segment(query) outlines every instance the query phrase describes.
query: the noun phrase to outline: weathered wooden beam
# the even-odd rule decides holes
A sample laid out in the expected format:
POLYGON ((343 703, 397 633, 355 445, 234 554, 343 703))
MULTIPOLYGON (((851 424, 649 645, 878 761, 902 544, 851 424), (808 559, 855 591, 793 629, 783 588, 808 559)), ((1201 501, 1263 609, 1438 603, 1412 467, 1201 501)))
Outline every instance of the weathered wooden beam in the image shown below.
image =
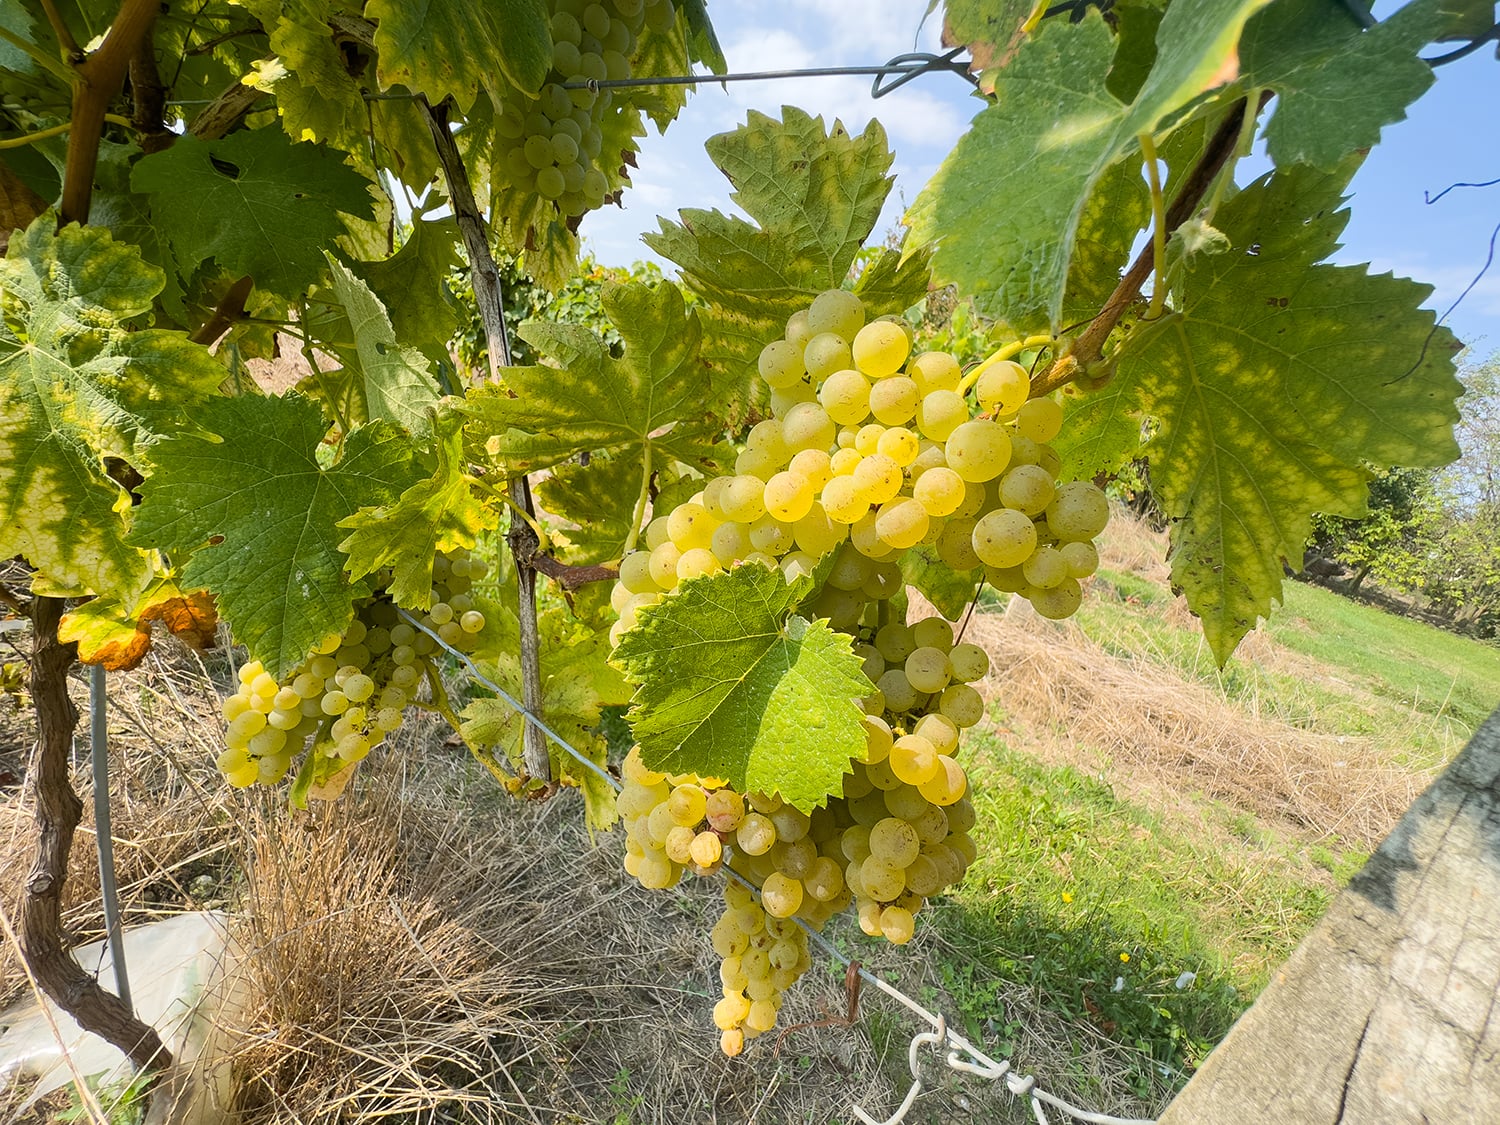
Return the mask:
POLYGON ((1500 714, 1498 709, 1427 792, 1420 797, 1160 1119, 1160 1125, 1339 1125, 1500 1122, 1500 1023, 1495 1007, 1500 988, 1500 714))

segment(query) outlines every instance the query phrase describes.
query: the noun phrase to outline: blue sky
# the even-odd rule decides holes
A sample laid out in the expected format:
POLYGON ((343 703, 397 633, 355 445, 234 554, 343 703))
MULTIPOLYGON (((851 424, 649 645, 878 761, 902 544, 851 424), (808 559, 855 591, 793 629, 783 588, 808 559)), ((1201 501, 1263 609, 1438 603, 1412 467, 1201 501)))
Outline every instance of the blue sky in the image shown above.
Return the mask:
MULTIPOLYGON (((1481 268, 1500 213, 1500 188, 1457 189, 1430 207, 1423 199, 1458 181, 1478 182, 1500 177, 1500 68, 1491 46, 1437 71, 1438 82, 1411 108, 1408 119, 1389 128, 1352 184, 1351 219, 1337 260, 1415 278, 1436 287, 1427 306, 1443 312, 1481 268)), ((878 117, 894 150, 897 181, 876 234, 892 226, 981 108, 962 78, 933 73, 877 101, 869 98, 870 79, 853 77, 801 79, 701 87, 666 135, 646 138, 623 206, 590 214, 581 230, 587 244, 603 263, 621 265, 652 256, 639 234, 656 228, 657 215, 673 216, 682 206, 730 210, 728 185, 702 148, 708 136, 737 127, 751 108, 776 115, 785 103, 840 120, 853 132, 878 117)), ((921 26, 928 0, 807 0, 771 7, 762 0, 710 0, 709 8, 732 71, 877 64, 906 50, 938 50, 939 16, 921 26)), ((1482 355, 1500 349, 1500 266, 1499 260, 1446 322, 1482 355)), ((1382 15, 1400 5, 1381 3, 1376 12, 1382 15)), ((1257 170, 1246 166, 1241 179, 1257 170)))

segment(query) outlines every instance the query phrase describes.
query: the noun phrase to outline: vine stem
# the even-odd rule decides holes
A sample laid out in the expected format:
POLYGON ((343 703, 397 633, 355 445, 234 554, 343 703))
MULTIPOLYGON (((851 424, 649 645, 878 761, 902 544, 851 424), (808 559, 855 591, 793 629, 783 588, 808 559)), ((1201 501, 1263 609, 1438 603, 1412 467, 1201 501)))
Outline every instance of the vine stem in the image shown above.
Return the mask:
POLYGON ((649 500, 649 489, 652 472, 652 446, 647 442, 644 451, 643 466, 641 487, 633 509, 631 528, 623 547, 622 556, 629 555, 636 547, 646 506, 649 500))
MULTIPOLYGON (((491 379, 499 380, 501 368, 511 366, 511 355, 503 305, 503 290, 498 269, 490 249, 487 225, 477 205, 467 171, 449 125, 446 103, 434 107, 424 96, 416 99, 426 118, 449 192, 450 203, 468 254, 475 300, 487 335, 487 352, 491 379)), ((507 538, 516 566, 518 593, 518 617, 523 700, 527 709, 541 715, 543 704, 535 588, 537 570, 533 563, 541 543, 529 522, 536 518, 527 475, 521 474, 510 479, 509 491, 512 503, 529 519, 513 520, 507 538)), ((548 747, 544 735, 528 723, 523 736, 523 762, 529 777, 549 784, 552 779, 548 747)))
MULTIPOLYGON (((1149 243, 1143 247, 1101 309, 1081 334, 1071 350, 1054 361, 1045 372, 1032 382, 1031 397, 1037 397, 1048 394, 1074 380, 1102 357, 1104 344, 1126 311, 1140 299, 1141 287, 1152 272, 1155 260, 1154 246, 1149 243)), ((1256 113, 1248 112, 1244 100, 1233 108, 1210 139, 1200 160, 1184 180, 1181 188, 1166 211, 1165 230, 1174 230, 1195 213, 1214 181, 1235 152, 1246 121, 1253 124, 1259 111, 1274 93, 1263 89, 1255 100, 1256 113)))
MULTIPOLYGON (((64 598, 39 596, 29 606, 34 640, 29 683, 37 722, 37 739, 27 783, 35 805, 36 852, 21 901, 21 950, 24 961, 44 992, 84 1030, 98 1035, 122 1051, 139 1068, 169 1068, 173 1061, 155 1028, 136 1018, 120 998, 107 991, 69 955, 61 923, 61 904, 71 846, 82 812, 82 804, 70 781, 70 757, 78 716, 68 692, 69 672, 76 660, 76 645, 61 643, 56 631, 67 604, 64 598)), ((87 56, 76 51, 70 55, 74 82, 73 110, 63 182, 60 224, 88 221, 98 152, 110 99, 120 90, 130 61, 141 49, 159 9, 159 0, 124 0, 99 48, 87 56)), ((57 33, 65 41, 66 27, 57 33)))
POLYGON ((973 386, 987 368, 998 362, 1010 359, 1024 351, 1036 348, 1042 348, 1055 344, 1056 340, 1051 334, 1037 334, 1007 344, 997 349, 974 367, 960 382, 958 392, 965 395, 973 386))

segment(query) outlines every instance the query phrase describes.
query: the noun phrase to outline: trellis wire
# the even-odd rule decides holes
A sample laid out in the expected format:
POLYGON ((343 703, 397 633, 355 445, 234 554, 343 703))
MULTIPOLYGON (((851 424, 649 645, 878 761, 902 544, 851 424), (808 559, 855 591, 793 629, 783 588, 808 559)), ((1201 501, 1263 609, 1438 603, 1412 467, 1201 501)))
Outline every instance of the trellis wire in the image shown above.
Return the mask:
MULTIPOLYGON (((1004 1081, 1010 1094, 1028 1100, 1038 1125, 1050 1125, 1046 1106, 1087 1125, 1156 1125, 1151 1119, 1125 1118, 1084 1110, 1037 1087, 1035 1076, 1016 1073, 1009 1060, 994 1060, 963 1036, 949 1028, 943 1015, 934 1013, 880 977, 860 966, 857 970, 860 979, 896 1001, 937 1030, 914 1036, 907 1054, 914 1082, 898 1110, 880 1123, 856 1106, 853 1110, 866 1125, 900 1125, 923 1087, 917 1053, 922 1045, 930 1043, 939 1048, 945 1043, 950 1046, 944 1062, 950 1069, 995 1081, 1004 1081)), ((576 748, 520 703, 512 694, 485 675, 470 656, 455 647, 405 609, 398 609, 399 616, 460 662, 471 679, 491 691, 571 757, 596 774, 618 792, 621 782, 576 748)), ((852 960, 802 919, 792 919, 822 951, 847 968, 852 960)), ((760 888, 726 863, 723 868, 726 875, 758 894, 760 888)))
POLYGON ((127 972, 113 852, 108 769, 108 729, 106 671, 101 664, 92 664, 89 669, 91 758, 96 835, 101 886, 101 896, 109 949, 113 965, 116 993, 127 1009, 134 1011, 127 972))

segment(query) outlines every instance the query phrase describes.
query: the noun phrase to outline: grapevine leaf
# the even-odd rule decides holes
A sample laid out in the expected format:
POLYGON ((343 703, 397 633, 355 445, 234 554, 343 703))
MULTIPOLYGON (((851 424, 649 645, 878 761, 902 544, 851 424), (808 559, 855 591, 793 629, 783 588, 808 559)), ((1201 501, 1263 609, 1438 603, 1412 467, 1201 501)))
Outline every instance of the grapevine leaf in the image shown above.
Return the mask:
POLYGON ((1112 10, 1118 27, 1118 41, 1107 82, 1109 91, 1122 102, 1132 101, 1140 91, 1157 57, 1156 38, 1167 0, 1120 0, 1112 10))
POLYGON ((356 581, 382 568, 391 567, 390 593, 395 601, 406 608, 425 610, 431 605, 432 567, 437 552, 474 547, 479 533, 497 527, 497 515, 472 495, 473 479, 466 474, 462 446, 462 414, 438 414, 435 436, 437 466, 432 476, 408 487, 394 503, 364 508, 338 522, 352 533, 338 545, 349 556, 347 566, 350 578, 356 581))
POLYGON ((591 565, 619 558, 632 528, 632 516, 642 483, 642 467, 639 462, 595 455, 586 466, 570 463, 556 466, 548 476, 536 485, 537 496, 545 511, 568 522, 565 526, 550 528, 551 540, 563 548, 560 558, 571 565, 591 565))
POLYGON ((752 110, 744 127, 709 139, 707 152, 736 189, 731 197, 752 221, 714 211, 683 210, 680 223, 660 220, 660 231, 642 236, 649 246, 679 265, 683 283, 711 306, 704 314, 708 330, 704 355, 727 402, 734 408, 752 393, 748 375, 764 343, 782 336, 787 319, 821 291, 841 286, 859 248, 874 227, 894 179, 887 174, 892 160, 881 125, 873 120, 860 137, 851 137, 839 121, 827 130, 822 119, 787 106, 780 121, 752 110))
POLYGON ((1278 96, 1275 110, 1264 132, 1269 154, 1279 167, 1301 162, 1331 171, 1348 153, 1377 144, 1382 127, 1404 119, 1406 106, 1417 99, 1434 81, 1433 69, 1418 57, 1419 49, 1444 35, 1467 9, 1486 8, 1493 14, 1493 3, 1475 4, 1470 0, 1414 0, 1366 31, 1330 0, 1280 0, 1247 23, 1240 49, 1245 88, 1270 87, 1278 96))
POLYGON ((1263 177, 1222 207, 1215 221, 1234 250, 1192 257, 1182 268, 1180 310, 1131 334, 1122 346, 1117 376, 1101 421, 1119 437, 1131 431, 1122 409, 1128 403, 1160 426, 1148 445, 1152 487, 1173 526, 1173 582, 1184 591, 1221 662, 1281 594, 1283 563, 1299 567, 1314 511, 1357 518, 1366 508, 1366 464, 1438 467, 1458 455, 1452 432, 1460 386, 1452 371, 1456 341, 1421 305, 1431 287, 1354 267, 1318 264, 1336 249, 1348 212, 1338 210, 1349 169, 1333 175, 1297 166, 1263 177))
POLYGON ((273 66, 256 68, 254 85, 276 95, 278 115, 285 130, 295 140, 322 141, 353 149, 369 131, 369 116, 359 82, 355 79, 327 21, 332 12, 328 0, 238 0, 268 32, 270 48, 277 58, 273 66))
POLYGON ((935 243, 933 269, 940 280, 955 283, 987 312, 1019 328, 1059 324, 1064 290, 1084 208, 1094 185, 1115 162, 1132 158, 1139 134, 1154 131, 1200 95, 1233 76, 1235 46, 1243 22, 1268 0, 1202 0, 1170 6, 1157 31, 1157 58, 1134 101, 1127 106, 1108 92, 1106 75, 1116 47, 1104 20, 1094 12, 1076 25, 1047 20, 995 79, 996 102, 980 113, 908 212, 911 248, 935 243))
POLYGON ((354 600, 371 592, 365 581, 346 581, 337 523, 360 509, 391 502, 420 478, 408 440, 390 422, 376 422, 349 433, 339 460, 326 470, 319 463, 318 450, 328 428, 316 403, 291 393, 281 398, 253 396, 210 401, 199 413, 199 422, 219 438, 184 436, 161 442, 151 452, 152 473, 144 485, 131 540, 137 544, 193 552, 181 576, 186 585, 211 591, 239 640, 278 677, 296 666, 328 634, 345 629, 352 617, 354 600))
POLYGON ((507 368, 505 390, 471 391, 464 408, 471 414, 470 435, 511 472, 528 472, 558 464, 582 452, 604 452, 623 460, 664 465, 673 459, 706 466, 717 461, 712 439, 721 425, 711 418, 716 404, 698 354, 701 333, 696 312, 686 309, 681 292, 669 281, 653 287, 631 282, 603 288, 602 306, 621 334, 624 354, 616 360, 596 334, 578 325, 532 321, 521 326, 521 337, 560 366, 507 368))
POLYGON ((386 310, 370 288, 330 253, 325 252, 335 293, 349 320, 355 344, 354 354, 342 356, 348 366, 357 367, 364 404, 363 416, 369 420, 388 419, 406 428, 413 436, 424 437, 431 431, 427 412, 438 400, 438 390, 425 356, 413 346, 400 344, 386 310))
MULTIPOLYGON (((544 615, 538 626, 542 638, 540 664, 543 702, 540 718, 565 741, 601 767, 606 763, 607 742, 598 731, 602 707, 623 705, 629 701, 630 690, 621 674, 606 661, 607 639, 596 633, 577 638, 570 635, 572 620, 557 612, 544 615)), ((477 699, 464 709, 460 734, 482 762, 488 755, 519 764, 523 751, 524 721, 510 704, 496 697, 477 699)), ((498 610, 486 628, 488 646, 499 655, 481 663, 481 670, 516 699, 522 698, 518 627, 513 610, 498 610)), ((607 829, 616 819, 614 792, 604 781, 548 740, 554 777, 576 781, 583 792, 590 826, 607 829)))
POLYGON ((899 315, 926 298, 930 283, 930 255, 923 251, 904 258, 898 251, 889 250, 884 252, 860 274, 853 291, 864 303, 867 319, 888 315, 899 315))
POLYGON ((904 583, 917 589, 947 620, 957 621, 972 601, 983 574, 981 570, 957 571, 939 560, 934 549, 919 545, 902 553, 900 564, 904 583))
POLYGON ((326 265, 320 248, 345 232, 339 212, 367 219, 374 217, 369 180, 345 164, 336 150, 317 144, 294 144, 278 126, 268 126, 206 141, 186 134, 164 151, 140 158, 131 177, 133 189, 150 195, 154 220, 166 233, 179 266, 186 274, 210 257, 235 275, 251 275, 259 287, 290 299, 300 296, 321 276, 326 265))
POLYGON ((101 665, 109 672, 136 668, 151 648, 153 622, 160 621, 170 632, 198 650, 213 645, 218 621, 213 599, 203 591, 185 592, 171 578, 160 576, 152 579, 131 610, 114 597, 96 597, 64 614, 58 625, 58 639, 64 643, 77 642, 80 662, 101 665))
POLYGON ((374 38, 378 56, 378 77, 383 89, 399 84, 437 104, 450 95, 461 110, 467 112, 482 89, 497 95, 504 91, 506 81, 532 94, 539 90, 552 63, 552 42, 548 24, 548 6, 541 0, 428 0, 422 4, 401 0, 370 0, 364 14, 378 22, 374 38))
POLYGON ((943 43, 968 45, 975 67, 987 72, 1007 65, 1025 39, 1024 28, 1036 6, 1033 0, 945 0, 943 43))
POLYGON ((857 701, 872 690, 846 635, 789 613, 811 587, 810 575, 788 584, 779 572, 754 564, 684 582, 677 594, 639 612, 639 625, 622 637, 613 660, 636 686, 629 718, 644 760, 654 770, 722 777, 739 790, 777 793, 787 802, 807 812, 841 791, 841 778, 852 756, 862 753, 863 737, 857 701))
POLYGON ((46 214, 10 239, 7 258, 0 264, 0 528, 0 557, 22 554, 39 573, 39 585, 58 595, 101 594, 131 603, 150 577, 148 556, 125 541, 132 507, 129 494, 104 471, 106 457, 138 462, 145 448, 163 434, 183 428, 201 399, 213 394, 224 373, 204 349, 177 333, 160 330, 126 332, 124 322, 147 313, 165 281, 162 271, 144 261, 135 247, 114 240, 106 230, 71 225, 55 233, 55 218, 46 214))
POLYGON ((359 263, 360 274, 387 311, 396 339, 419 349, 435 362, 448 357, 448 345, 460 325, 458 311, 443 283, 457 261, 456 245, 458 238, 456 223, 450 218, 431 222, 414 214, 410 232, 397 253, 383 260, 359 263))

